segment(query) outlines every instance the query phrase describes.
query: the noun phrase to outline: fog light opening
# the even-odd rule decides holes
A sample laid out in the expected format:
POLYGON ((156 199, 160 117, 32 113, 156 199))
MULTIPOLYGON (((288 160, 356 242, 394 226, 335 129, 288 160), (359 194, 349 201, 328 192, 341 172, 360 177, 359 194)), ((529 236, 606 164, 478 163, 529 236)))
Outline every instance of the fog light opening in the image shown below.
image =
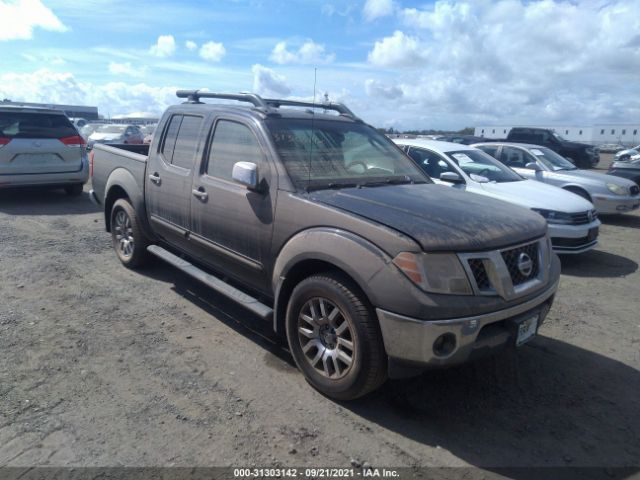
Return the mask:
POLYGON ((438 357, 445 357, 451 354, 454 350, 456 346, 456 336, 452 333, 446 333, 439 336, 434 342, 433 346, 433 350, 434 354, 438 357))

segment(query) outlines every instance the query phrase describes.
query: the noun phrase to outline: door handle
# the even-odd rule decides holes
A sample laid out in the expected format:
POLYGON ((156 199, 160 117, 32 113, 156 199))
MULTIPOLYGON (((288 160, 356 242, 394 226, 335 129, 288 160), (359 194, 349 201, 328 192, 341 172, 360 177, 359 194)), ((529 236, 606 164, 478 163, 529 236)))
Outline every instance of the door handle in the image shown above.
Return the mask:
POLYGON ((197 197, 202 201, 206 201, 208 199, 208 195, 201 186, 197 189, 192 189, 192 194, 197 197))
POLYGON ((153 172, 155 173, 149 175, 149 179, 154 183, 158 185, 162 184, 161 183, 161 179, 158 173, 157 172, 153 172))

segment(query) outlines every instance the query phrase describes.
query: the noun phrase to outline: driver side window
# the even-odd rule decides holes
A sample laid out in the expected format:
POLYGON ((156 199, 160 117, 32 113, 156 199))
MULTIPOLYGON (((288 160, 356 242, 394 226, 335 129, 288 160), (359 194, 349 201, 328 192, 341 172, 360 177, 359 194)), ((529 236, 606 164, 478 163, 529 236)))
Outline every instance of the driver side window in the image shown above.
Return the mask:
POLYGON ((500 160, 503 164, 513 168, 525 168, 527 161, 523 151, 517 148, 511 147, 503 147, 502 150, 500 160))
POLYGON ((419 166, 420 168, 432 178, 439 179, 441 174, 447 172, 454 172, 450 165, 434 152, 424 149, 413 147, 411 147, 408 154, 419 166))

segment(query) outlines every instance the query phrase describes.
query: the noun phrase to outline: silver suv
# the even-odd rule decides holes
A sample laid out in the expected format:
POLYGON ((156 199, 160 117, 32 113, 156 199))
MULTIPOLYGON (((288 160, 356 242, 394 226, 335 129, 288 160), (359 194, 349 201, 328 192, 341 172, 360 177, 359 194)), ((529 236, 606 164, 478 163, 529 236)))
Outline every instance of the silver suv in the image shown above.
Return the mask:
POLYGON ((85 142, 71 122, 62 111, 48 109, 1 106, 0 111, 0 188, 24 186, 50 186, 63 187, 69 195, 77 196, 82 193, 83 184, 88 180, 89 170, 85 142))

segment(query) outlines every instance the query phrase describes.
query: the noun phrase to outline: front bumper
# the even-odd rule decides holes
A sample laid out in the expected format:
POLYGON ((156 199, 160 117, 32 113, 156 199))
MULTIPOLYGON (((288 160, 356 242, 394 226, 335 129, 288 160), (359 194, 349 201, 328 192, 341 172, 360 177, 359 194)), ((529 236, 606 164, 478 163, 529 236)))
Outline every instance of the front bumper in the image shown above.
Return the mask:
POLYGON ((585 252, 593 248, 597 245, 599 232, 598 229, 601 224, 600 220, 595 220, 589 224, 577 225, 548 224, 548 229, 552 244, 553 251, 558 254, 575 254, 585 252))
POLYGON ((640 208, 640 195, 630 196, 626 196, 602 194, 594 194, 592 200, 595 207, 599 214, 615 214, 628 212, 640 208))
POLYGON ((380 309, 376 309, 383 337, 386 353, 394 361, 406 362, 423 367, 440 367, 460 364, 472 359, 483 356, 510 344, 514 344, 518 323, 535 315, 539 315, 538 328, 544 320, 553 302, 553 298, 558 286, 557 280, 553 285, 534 298, 523 303, 506 309, 471 317, 443 320, 422 320, 400 315, 380 309), (455 339, 453 349, 444 355, 437 352, 436 341, 444 335, 455 339))

